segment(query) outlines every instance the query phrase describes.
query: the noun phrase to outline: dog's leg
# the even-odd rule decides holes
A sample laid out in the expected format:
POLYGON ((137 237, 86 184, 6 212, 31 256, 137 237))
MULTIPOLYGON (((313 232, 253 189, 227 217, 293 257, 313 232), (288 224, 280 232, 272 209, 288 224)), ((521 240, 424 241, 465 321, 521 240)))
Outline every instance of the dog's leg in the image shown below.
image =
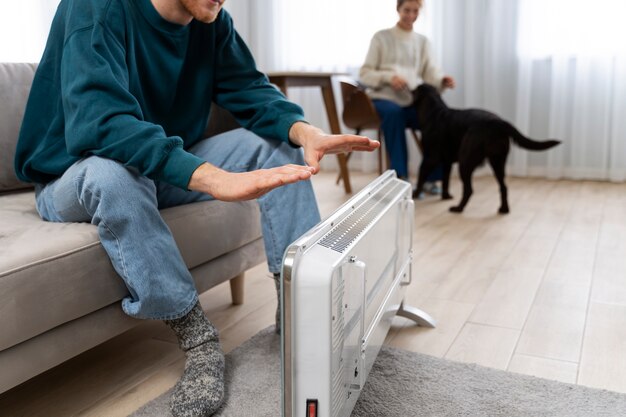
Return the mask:
POLYGON ((508 196, 508 191, 505 182, 505 172, 506 156, 504 157, 493 157, 489 158, 489 162, 494 172, 494 174, 500 187, 501 203, 500 207, 498 211, 501 214, 505 214, 509 213, 508 196))
POLYGON ((461 213, 468 202, 473 192, 471 179, 473 171, 476 167, 475 165, 461 162, 459 165, 459 169, 461 178, 463 185, 463 195, 460 203, 456 206, 450 207, 449 211, 456 213, 461 213))
POLYGON ((413 190, 412 197, 413 199, 417 199, 422 192, 426 176, 425 175, 425 165, 423 160, 419 167, 418 172, 418 178, 416 186, 413 190))
POLYGON ((424 184, 425 184, 426 180, 430 174, 436 167, 438 162, 437 161, 433 161, 429 159, 424 159, 420 166, 417 185, 413 191, 412 198, 415 199, 419 198, 420 194, 422 193, 424 184))
POLYGON ((453 198, 453 197, 449 192, 449 183, 452 166, 452 164, 447 162, 443 164, 442 185, 442 200, 448 200, 453 198))

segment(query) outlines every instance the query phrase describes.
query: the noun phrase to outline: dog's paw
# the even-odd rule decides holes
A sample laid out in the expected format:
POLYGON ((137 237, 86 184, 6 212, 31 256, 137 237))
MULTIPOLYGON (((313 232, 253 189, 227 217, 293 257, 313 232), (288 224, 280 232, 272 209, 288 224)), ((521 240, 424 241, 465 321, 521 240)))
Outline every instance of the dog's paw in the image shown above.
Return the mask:
POLYGON ((499 214, 508 214, 509 212, 509 208, 507 207, 500 207, 498 211, 499 214))
POLYGON ((451 194, 447 193, 442 193, 441 197, 443 201, 444 200, 448 200, 453 199, 453 196, 451 194))
POLYGON ((458 206, 454 206, 449 208, 449 211, 455 213, 461 213, 463 211, 463 207, 458 206))

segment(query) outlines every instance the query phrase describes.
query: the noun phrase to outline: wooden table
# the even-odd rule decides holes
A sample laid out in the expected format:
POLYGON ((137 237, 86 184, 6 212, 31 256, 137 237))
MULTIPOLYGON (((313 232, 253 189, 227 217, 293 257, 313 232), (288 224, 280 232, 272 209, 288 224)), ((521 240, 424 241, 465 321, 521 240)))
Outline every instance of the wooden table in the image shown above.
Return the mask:
MULTIPOLYGON (((288 87, 307 87, 316 86, 321 88, 322 94, 331 132, 334 134, 341 134, 341 130, 339 122, 336 104, 334 98, 331 79, 333 75, 338 75, 337 73, 317 72, 273 72, 267 74, 271 83, 275 84, 287 97, 288 87)), ((347 158, 345 154, 337 154, 340 172, 340 175, 343 180, 345 192, 348 193, 352 192, 347 165, 347 158)))

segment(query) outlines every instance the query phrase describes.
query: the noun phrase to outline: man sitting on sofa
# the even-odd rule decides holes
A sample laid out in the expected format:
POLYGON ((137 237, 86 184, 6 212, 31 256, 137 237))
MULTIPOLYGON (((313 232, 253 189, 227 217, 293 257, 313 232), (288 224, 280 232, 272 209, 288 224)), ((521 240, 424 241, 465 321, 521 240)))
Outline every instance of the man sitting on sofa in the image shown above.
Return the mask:
POLYGON ((237 201, 258 198, 269 270, 276 275, 280 272, 283 253, 288 244, 320 220, 310 181, 306 181, 319 170, 319 161, 325 154, 358 150, 373 151, 379 144, 364 137, 349 135, 328 135, 305 122, 301 108, 287 101, 256 68, 250 52, 233 27, 231 17, 222 9, 223 0, 62 0, 54 19, 45 51, 33 83, 16 152, 16 171, 20 179, 36 183, 37 209, 44 220, 58 222, 90 222, 96 226, 103 246, 130 293, 121 306, 130 317, 164 320, 174 330, 187 357, 185 370, 172 395, 171 410, 175 416, 203 416, 212 414, 222 404, 224 362, 217 331, 202 312, 193 280, 158 209, 210 199, 237 201), (229 110, 245 129, 238 129, 204 141, 202 137, 212 101, 229 110))

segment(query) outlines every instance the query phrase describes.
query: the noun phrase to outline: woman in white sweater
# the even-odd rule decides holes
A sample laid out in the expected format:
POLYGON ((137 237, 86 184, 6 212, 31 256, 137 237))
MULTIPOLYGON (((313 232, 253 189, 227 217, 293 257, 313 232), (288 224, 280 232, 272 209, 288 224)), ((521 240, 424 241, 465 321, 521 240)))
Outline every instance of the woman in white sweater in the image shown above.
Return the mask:
POLYGON ((426 37, 413 31, 413 26, 419 15, 424 0, 397 0, 398 22, 394 27, 377 32, 372 39, 366 59, 360 71, 361 82, 368 87, 368 93, 373 101, 382 123, 382 129, 391 162, 391 168, 396 170, 399 177, 408 179, 408 155, 405 132, 407 127, 418 129, 416 113, 413 107, 411 91, 423 83, 431 84, 441 89, 454 88, 455 82, 452 77, 444 75, 434 63, 429 41, 426 37))

